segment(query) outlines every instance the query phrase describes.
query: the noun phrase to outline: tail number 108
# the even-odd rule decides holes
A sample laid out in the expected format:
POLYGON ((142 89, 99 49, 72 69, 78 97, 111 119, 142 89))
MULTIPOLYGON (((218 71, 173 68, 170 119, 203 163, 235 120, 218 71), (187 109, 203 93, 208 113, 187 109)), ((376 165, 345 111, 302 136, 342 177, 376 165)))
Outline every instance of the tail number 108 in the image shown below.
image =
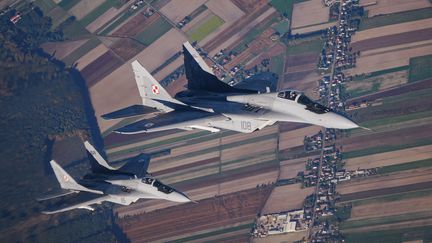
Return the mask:
POLYGON ((250 130, 248 131, 252 130, 251 126, 251 122, 249 121, 241 121, 241 129, 244 130, 250 130))

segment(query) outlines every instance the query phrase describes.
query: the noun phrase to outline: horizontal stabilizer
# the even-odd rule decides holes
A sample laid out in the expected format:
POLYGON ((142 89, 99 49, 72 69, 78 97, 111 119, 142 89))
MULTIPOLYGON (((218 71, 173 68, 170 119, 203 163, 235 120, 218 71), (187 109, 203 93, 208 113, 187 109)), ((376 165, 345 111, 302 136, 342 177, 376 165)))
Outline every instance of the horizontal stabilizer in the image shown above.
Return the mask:
POLYGON ((113 112, 102 115, 101 117, 106 120, 123 118, 136 116, 148 114, 153 113, 158 111, 157 109, 150 107, 142 105, 134 105, 127 107, 113 112))

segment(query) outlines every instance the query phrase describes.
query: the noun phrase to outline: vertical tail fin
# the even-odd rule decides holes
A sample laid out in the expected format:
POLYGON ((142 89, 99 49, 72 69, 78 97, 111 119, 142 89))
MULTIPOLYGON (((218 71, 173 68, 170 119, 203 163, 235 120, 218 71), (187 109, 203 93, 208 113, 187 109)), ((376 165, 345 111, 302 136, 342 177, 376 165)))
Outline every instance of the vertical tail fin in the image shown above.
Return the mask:
POLYGON ((214 74, 211 68, 207 65, 203 59, 199 54, 189 42, 183 43, 184 62, 186 75, 188 82, 188 89, 195 90, 199 90, 213 92, 234 92, 238 91, 238 90, 219 80, 214 74))
POLYGON ((135 78, 140 95, 142 99, 143 105, 154 107, 160 110, 167 112, 172 111, 172 109, 168 107, 157 101, 157 100, 161 100, 179 104, 180 102, 171 97, 168 93, 154 78, 137 60, 132 62, 132 68, 135 75, 135 78))
POLYGON ((85 191, 99 194, 103 194, 101 191, 93 190, 85 187, 77 183, 67 172, 63 170, 63 168, 58 165, 54 160, 50 160, 51 167, 52 167, 56 177, 62 189, 72 190, 79 191, 85 191))
POLYGON ((118 169, 109 165, 107 162, 97 151, 87 140, 86 142, 85 140, 84 145, 87 151, 87 155, 90 161, 90 162, 92 169, 93 172, 104 172, 108 170, 110 171, 118 169))
POLYGON ((150 160, 150 156, 146 154, 139 154, 139 155, 132 158, 125 163, 119 170, 122 172, 130 173, 135 175, 139 177, 145 176, 147 173, 148 168, 150 160))

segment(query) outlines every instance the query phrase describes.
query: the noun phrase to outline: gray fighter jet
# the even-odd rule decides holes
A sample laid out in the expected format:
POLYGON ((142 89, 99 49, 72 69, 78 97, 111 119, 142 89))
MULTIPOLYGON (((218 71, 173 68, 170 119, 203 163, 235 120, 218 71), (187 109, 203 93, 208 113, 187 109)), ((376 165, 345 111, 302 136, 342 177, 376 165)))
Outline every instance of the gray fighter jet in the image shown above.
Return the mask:
POLYGON ((87 140, 84 144, 91 163, 92 173, 86 175, 78 182, 73 178, 53 160, 49 161, 60 184, 62 192, 45 196, 37 199, 40 201, 61 197, 69 194, 80 193, 70 200, 79 202, 42 212, 46 214, 52 214, 66 211, 78 208, 84 209, 93 210, 92 204, 99 204, 106 201, 124 205, 129 205, 140 199, 161 199, 176 202, 183 203, 192 201, 186 195, 168 186, 153 178, 146 172, 149 164, 149 156, 144 154, 139 155, 128 162, 115 166, 110 165, 95 149, 87 140))
POLYGON ((255 84, 260 83, 265 84, 270 80, 258 75, 245 81, 241 87, 231 86, 219 80, 191 44, 187 42, 183 44, 184 61, 186 76, 188 81, 187 90, 178 93, 172 98, 167 92, 137 60, 131 63, 140 95, 142 99, 142 105, 136 105, 101 116, 105 119, 113 119, 145 114, 149 112, 158 111, 162 113, 153 118, 141 120, 118 129, 114 132, 125 134, 134 134, 138 133, 162 131, 170 129, 181 129, 185 130, 200 129, 215 132, 225 129, 246 133, 250 133, 278 122, 293 122, 313 124, 328 128, 349 129, 359 127, 354 122, 324 106, 311 100, 304 93, 294 90, 285 90, 278 92, 273 92, 268 88, 263 88, 256 85, 247 86, 249 80, 255 84))

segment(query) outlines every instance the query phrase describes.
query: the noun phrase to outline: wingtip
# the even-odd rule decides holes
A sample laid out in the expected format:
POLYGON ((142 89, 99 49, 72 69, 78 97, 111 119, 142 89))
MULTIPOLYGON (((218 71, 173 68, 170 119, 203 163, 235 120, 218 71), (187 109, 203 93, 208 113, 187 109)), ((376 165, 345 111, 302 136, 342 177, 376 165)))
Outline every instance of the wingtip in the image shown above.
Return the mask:
POLYGON ((120 134, 127 135, 137 134, 141 133, 145 133, 147 131, 145 130, 132 132, 130 131, 114 130, 113 132, 120 134))
POLYGON ((110 117, 106 115, 109 115, 107 114, 103 114, 102 116, 101 114, 101 118, 105 120, 110 120, 110 117))
POLYGON ((141 65, 139 61, 136 59, 134 61, 133 60, 131 64, 134 65, 141 65))
POLYGON ((58 166, 57 162, 53 159, 51 161, 50 159, 50 164, 52 167, 57 166, 58 166))
POLYGON ((369 131, 375 131, 373 129, 362 126, 359 126, 359 128, 369 131))
POLYGON ((121 134, 131 134, 146 133, 147 131, 147 129, 145 128, 141 128, 141 127, 138 129, 131 127, 126 126, 124 127, 123 127, 113 130, 113 132, 121 134))

